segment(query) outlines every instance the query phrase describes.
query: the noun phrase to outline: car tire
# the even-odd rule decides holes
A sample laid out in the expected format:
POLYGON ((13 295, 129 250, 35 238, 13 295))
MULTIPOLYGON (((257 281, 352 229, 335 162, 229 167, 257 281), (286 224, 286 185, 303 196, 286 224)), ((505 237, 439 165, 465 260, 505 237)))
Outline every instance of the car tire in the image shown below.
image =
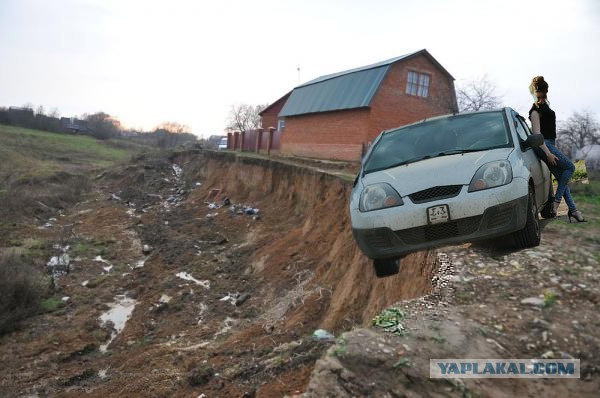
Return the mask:
POLYGON ((515 232, 514 236, 517 247, 522 248, 534 247, 539 245, 541 237, 541 233, 538 216, 537 206, 535 200, 535 194, 533 188, 529 187, 527 211, 527 218, 525 226, 522 230, 515 232))
POLYGON ((373 260, 373 264, 376 276, 380 278, 389 276, 397 274, 399 271, 400 263, 399 259, 395 258, 396 259, 377 259, 373 260))
POLYGON ((548 196, 547 202, 546 203, 540 212, 541 217, 545 219, 553 218, 556 217, 556 214, 552 212, 552 206, 554 199, 554 194, 553 189, 551 184, 550 186, 550 190, 548 196))

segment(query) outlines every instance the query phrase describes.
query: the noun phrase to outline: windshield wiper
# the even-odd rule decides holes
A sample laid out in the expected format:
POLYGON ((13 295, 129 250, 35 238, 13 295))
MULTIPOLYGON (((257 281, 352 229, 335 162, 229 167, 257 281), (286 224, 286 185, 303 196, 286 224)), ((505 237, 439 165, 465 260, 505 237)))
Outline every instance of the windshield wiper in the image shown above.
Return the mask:
POLYGON ((479 149, 458 149, 440 152, 437 156, 443 156, 457 154, 464 153, 468 153, 482 151, 488 150, 488 148, 481 148, 479 149))

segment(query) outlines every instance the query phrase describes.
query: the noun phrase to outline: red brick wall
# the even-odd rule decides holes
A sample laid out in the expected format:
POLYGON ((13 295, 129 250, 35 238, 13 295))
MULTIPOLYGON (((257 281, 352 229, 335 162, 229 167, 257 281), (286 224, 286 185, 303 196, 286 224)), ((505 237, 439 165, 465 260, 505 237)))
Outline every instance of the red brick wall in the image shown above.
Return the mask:
POLYGON ((266 131, 271 127, 278 128, 278 115, 281 110, 285 104, 291 93, 290 92, 279 99, 272 104, 267 107, 261 114, 261 125, 266 131))
POLYGON ((277 116, 280 110, 281 109, 270 109, 262 114, 261 117, 261 126, 268 132, 268 128, 272 127, 276 128, 278 127, 277 120, 277 116))
POLYGON ((365 108, 297 116, 286 118, 286 127, 281 137, 282 141, 281 153, 307 157, 331 159, 356 160, 360 159, 362 148, 362 143, 366 140, 369 123, 369 109, 365 108))
POLYGON ((369 136, 370 140, 374 139, 381 131, 408 124, 430 117, 451 113, 456 107, 456 101, 454 91, 454 84, 451 78, 434 65, 424 54, 403 62, 393 65, 388 72, 383 83, 371 103, 371 122, 369 136), (427 74, 430 78, 429 87, 429 95, 425 97, 406 94, 408 71, 427 74))

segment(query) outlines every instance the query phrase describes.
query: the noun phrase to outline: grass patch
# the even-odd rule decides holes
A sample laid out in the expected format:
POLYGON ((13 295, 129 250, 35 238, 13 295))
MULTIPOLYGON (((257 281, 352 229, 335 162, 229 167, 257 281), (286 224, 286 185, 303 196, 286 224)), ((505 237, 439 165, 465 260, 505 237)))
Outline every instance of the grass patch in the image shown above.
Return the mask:
POLYGON ((131 154, 129 150, 117 147, 113 144, 97 140, 89 136, 85 136, 53 133, 11 126, 0 125, 0 158, 5 159, 11 166, 10 170, 3 170, 0 174, 0 180, 4 180, 11 175, 26 177, 41 177, 52 174, 65 169, 65 163, 76 169, 103 168, 128 159, 131 154))
POLYGON ((558 299, 558 297, 556 293, 550 291, 546 291, 545 293, 544 291, 544 308, 549 308, 553 306, 556 302, 558 299))
POLYGON ((404 357, 403 358, 392 365, 393 370, 394 369, 397 369, 406 367, 410 368, 414 366, 413 365, 408 357, 404 357))
POLYGON ((584 160, 580 160, 574 163, 575 166, 575 170, 572 176, 572 180, 577 180, 586 179, 588 176, 587 171, 584 160))
POLYGON ((81 256, 91 257, 100 256, 106 256, 108 252, 107 244, 112 242, 106 242, 102 240, 96 239, 92 239, 78 242, 72 245, 70 252, 74 257, 81 256))
POLYGON ((54 312, 55 311, 59 309, 64 307, 65 305, 61 298, 55 297, 51 297, 46 299, 45 299, 40 302, 40 308, 41 312, 46 313, 54 312))

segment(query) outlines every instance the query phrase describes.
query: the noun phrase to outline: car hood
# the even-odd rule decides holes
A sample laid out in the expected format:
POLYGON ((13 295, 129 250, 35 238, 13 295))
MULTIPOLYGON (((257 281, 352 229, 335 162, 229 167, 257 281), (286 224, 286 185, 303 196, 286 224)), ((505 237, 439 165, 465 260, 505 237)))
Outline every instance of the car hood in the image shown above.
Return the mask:
POLYGON ((506 159, 515 148, 501 148, 498 149, 444 156, 429 159, 367 174, 361 180, 363 186, 384 182, 393 186, 402 197, 434 186, 457 185, 468 185, 480 166, 489 162, 506 159))

